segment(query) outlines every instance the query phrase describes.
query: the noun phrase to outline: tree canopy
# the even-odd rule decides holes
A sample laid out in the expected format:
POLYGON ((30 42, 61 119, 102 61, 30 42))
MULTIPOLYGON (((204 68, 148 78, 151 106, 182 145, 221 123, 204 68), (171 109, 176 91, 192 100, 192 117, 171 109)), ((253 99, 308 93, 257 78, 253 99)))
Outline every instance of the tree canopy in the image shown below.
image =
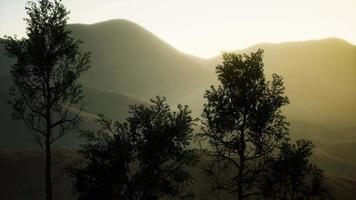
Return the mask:
POLYGON ((79 199, 132 199, 153 200, 168 197, 180 199, 186 199, 194 196, 188 193, 183 189, 193 181, 192 177, 185 167, 195 163, 197 159, 196 151, 189 148, 192 137, 192 127, 195 120, 190 116, 191 112, 187 106, 178 105, 177 111, 171 111, 164 98, 157 97, 151 100, 151 105, 135 105, 130 107, 129 116, 126 121, 122 123, 108 119, 102 116, 99 122, 100 129, 96 132, 88 131, 84 132, 84 137, 88 138, 88 144, 85 144, 80 151, 84 159, 81 165, 74 166, 69 170, 71 175, 75 178, 75 189, 79 193, 79 199))
POLYGON ((30 1, 25 8, 27 15, 26 21, 27 25, 26 38, 18 39, 15 37, 7 37, 5 41, 5 48, 8 56, 16 58, 16 62, 11 69, 11 73, 14 84, 10 92, 12 98, 10 102, 13 107, 13 115, 16 119, 20 119, 29 127, 33 134, 33 139, 46 153, 46 199, 52 199, 52 171, 51 173, 52 160, 51 145, 59 139, 77 127, 79 120, 79 115, 82 109, 82 102, 83 96, 81 86, 78 82, 79 77, 90 67, 89 58, 89 53, 82 53, 80 49, 81 42, 72 38, 66 27, 69 13, 60 1, 40 0, 38 2, 30 1))
POLYGON ((258 177, 265 167, 265 163, 270 159, 274 152, 283 142, 287 140, 288 130, 288 123, 282 113, 281 108, 289 103, 287 98, 284 94, 283 78, 273 73, 272 81, 266 81, 264 73, 262 55, 264 50, 259 50, 250 54, 223 53, 223 64, 216 67, 216 73, 221 84, 217 87, 212 86, 204 95, 208 102, 204 105, 203 118, 203 138, 208 139, 210 146, 208 153, 218 162, 213 162, 211 166, 207 169, 208 174, 212 179, 214 189, 224 191, 236 195, 239 200, 246 199, 259 194, 255 189, 259 182, 258 177))
POLYGON ((262 176, 261 182, 262 184, 263 195, 265 199, 278 200, 290 200, 303 199, 307 200, 312 199, 331 199, 332 197, 328 189, 325 184, 324 175, 323 171, 314 164, 311 161, 312 152, 314 145, 309 141, 301 139, 302 140, 297 140, 295 144, 289 143, 285 143, 282 145, 278 154, 269 165, 268 169, 262 176))

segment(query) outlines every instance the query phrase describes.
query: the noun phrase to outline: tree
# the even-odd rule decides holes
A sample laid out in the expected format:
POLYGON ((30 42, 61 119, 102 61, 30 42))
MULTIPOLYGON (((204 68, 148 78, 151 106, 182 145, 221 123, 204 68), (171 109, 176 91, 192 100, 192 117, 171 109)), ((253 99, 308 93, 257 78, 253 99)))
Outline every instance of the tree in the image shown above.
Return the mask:
POLYGON ((100 129, 95 132, 89 131, 83 131, 82 136, 87 139, 87 143, 82 145, 81 149, 79 151, 83 159, 78 163, 74 164, 68 168, 69 175, 75 179, 74 188, 79 194, 78 199, 83 200, 93 200, 100 199, 104 200, 117 199, 128 199, 129 193, 131 186, 130 181, 132 177, 130 169, 130 165, 134 160, 134 147, 131 140, 131 136, 127 134, 127 124, 120 124, 101 115, 97 122, 100 128, 100 129))
POLYGON ((270 163, 267 171, 262 176, 261 185, 264 199, 283 200, 291 200, 302 199, 306 200, 313 199, 328 199, 332 196, 328 193, 328 188, 325 186, 323 181, 324 177, 323 171, 313 164, 310 160, 312 153, 313 145, 310 141, 302 140, 297 140, 295 144, 285 143, 281 146, 279 154, 270 163))
POLYGON ((66 28, 69 13, 61 3, 61 1, 41 0, 37 2, 32 1, 27 3, 26 10, 28 17, 25 19, 27 23, 27 38, 19 39, 15 37, 7 37, 5 44, 6 53, 11 57, 17 58, 17 62, 12 67, 11 72, 14 84, 10 92, 12 96, 11 105, 12 103, 15 119, 21 119, 32 130, 35 143, 45 150, 46 155, 45 174, 45 180, 46 200, 52 200, 52 174, 51 170, 52 160, 52 153, 51 155, 52 144, 64 136, 73 129, 77 128, 79 120, 79 115, 82 109, 82 98, 83 98, 81 86, 78 82, 80 75, 89 68, 89 53, 81 53, 79 47, 81 42, 74 39, 70 36, 70 32, 66 28))
POLYGON ((205 97, 207 102, 204 106, 203 115, 203 129, 202 138, 208 140, 210 146, 207 152, 214 160, 206 171, 208 176, 211 178, 214 190, 220 191, 224 191, 237 197, 239 200, 251 198, 262 193, 256 190, 258 183, 259 174, 265 170, 266 165, 276 150, 283 142, 287 140, 288 130, 288 124, 285 117, 281 114, 281 108, 288 103, 288 98, 284 95, 283 78, 273 73, 271 81, 267 81, 264 74, 262 57, 263 51, 260 49, 256 52, 249 54, 223 53, 223 64, 216 67, 216 73, 221 84, 217 87, 211 86, 210 90, 206 90, 205 97))
POLYGON ((115 122, 102 116, 99 120, 100 129, 96 132, 88 131, 84 131, 84 137, 88 138, 88 143, 82 146, 80 152, 84 160, 80 163, 69 168, 69 172, 75 179, 75 188, 79 195, 79 199, 86 200, 98 199, 107 200, 120 199, 135 200, 155 200, 167 197, 174 199, 186 199, 192 197, 192 194, 186 193, 183 189, 192 182, 192 178, 186 167, 195 163, 197 159, 197 155, 195 150, 189 148, 192 137, 192 127, 195 121, 191 116, 191 112, 187 106, 178 105, 177 111, 171 111, 169 106, 165 102, 165 98, 156 97, 156 99, 151 100, 151 106, 139 105, 131 106, 129 112, 129 116, 124 123, 115 122))

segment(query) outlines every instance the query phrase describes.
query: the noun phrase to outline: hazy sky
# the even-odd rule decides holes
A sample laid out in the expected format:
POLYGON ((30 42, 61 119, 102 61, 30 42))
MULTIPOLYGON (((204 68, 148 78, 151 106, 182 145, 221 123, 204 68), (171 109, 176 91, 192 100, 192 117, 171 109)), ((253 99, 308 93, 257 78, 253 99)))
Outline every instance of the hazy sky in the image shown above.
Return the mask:
MULTIPOLYGON (((356 44, 356 0, 224 0, 115 0, 63 0, 64 4, 71 12, 69 23, 93 23, 110 19, 123 18, 133 21, 141 25, 175 47, 182 51, 203 57, 210 57, 218 54, 223 50, 241 49, 259 42, 277 42, 293 40, 303 40, 330 37, 339 37, 356 44)), ((24 7, 26 0, 0 0, 0 36, 6 34, 23 36, 25 32, 25 25, 23 21, 25 14, 24 7)))

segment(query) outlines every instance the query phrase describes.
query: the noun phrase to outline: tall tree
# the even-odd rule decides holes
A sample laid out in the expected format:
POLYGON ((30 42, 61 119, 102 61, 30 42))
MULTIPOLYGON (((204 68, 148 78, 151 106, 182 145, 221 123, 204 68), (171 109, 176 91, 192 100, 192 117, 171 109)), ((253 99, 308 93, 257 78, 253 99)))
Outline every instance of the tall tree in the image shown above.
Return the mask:
POLYGON ((216 67, 216 73, 221 84, 217 87, 211 86, 210 90, 206 90, 205 97, 208 101, 204 106, 203 115, 203 130, 202 137, 208 139, 210 147, 207 153, 215 159, 206 171, 209 177, 212 178, 213 189, 226 192, 234 195, 239 200, 251 198, 261 193, 255 189, 257 188, 259 174, 265 170, 266 163, 273 156, 275 149, 279 147, 281 143, 287 139, 288 129, 288 124, 285 117, 281 114, 281 108, 288 103, 288 98, 284 95, 283 78, 273 73, 272 81, 266 81, 264 73, 262 56, 264 51, 260 49, 249 54, 223 53, 223 64, 216 67))
POLYGON ((84 132, 84 136, 88 139, 88 143, 84 145, 80 151, 83 157, 83 162, 70 168, 69 172, 75 179, 75 188, 79 194, 79 199, 88 200, 100 199, 105 200, 116 200, 120 199, 133 200, 156 200, 164 198, 175 199, 186 199, 194 197, 184 190, 192 181, 192 175, 187 171, 187 167, 195 163, 197 159, 197 155, 194 149, 189 148, 192 138, 192 127, 195 121, 191 116, 191 112, 187 106, 178 105, 177 111, 171 111, 164 98, 157 97, 156 99, 151 100, 151 105, 140 105, 130 106, 129 115, 125 123, 114 122, 104 117, 99 120, 100 129, 96 132, 88 131, 84 132))
POLYGON ((302 199, 306 200, 313 199, 331 199, 332 197, 324 183, 324 172, 311 162, 312 150, 314 146, 310 141, 302 140, 297 140, 295 144, 288 143, 284 143, 281 147, 277 156, 269 164, 268 171, 265 171, 262 175, 261 183, 261 188, 263 192, 263 199, 272 200, 293 200, 302 199))
POLYGON ((81 102, 83 97, 82 93, 81 86, 78 82, 80 75, 89 68, 89 53, 81 53, 79 48, 80 42, 72 38, 66 27, 69 12, 65 8, 60 0, 41 0, 37 2, 30 1, 25 8, 28 16, 25 20, 27 23, 27 37, 19 40, 15 37, 8 37, 5 43, 5 47, 8 55, 17 59, 11 70, 14 85, 11 90, 12 99, 10 103, 12 104, 15 118, 23 120, 28 127, 32 130, 34 140, 41 148, 45 150, 46 157, 45 172, 45 182, 46 200, 52 200, 52 174, 51 170, 52 162, 52 154, 51 152, 52 144, 72 130, 77 127, 82 106, 81 102), (77 104, 76 108, 72 107, 77 104))

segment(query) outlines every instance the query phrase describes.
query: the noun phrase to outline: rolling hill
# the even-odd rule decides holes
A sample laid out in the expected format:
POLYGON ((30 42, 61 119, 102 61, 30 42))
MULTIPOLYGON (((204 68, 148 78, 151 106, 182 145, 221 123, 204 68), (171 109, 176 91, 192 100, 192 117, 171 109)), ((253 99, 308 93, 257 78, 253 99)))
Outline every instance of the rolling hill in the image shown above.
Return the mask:
MULTIPOLYGON (((284 77, 287 97, 289 96, 291 104, 285 108, 285 112, 291 123, 290 131, 292 139, 304 138, 312 141, 316 146, 313 158, 316 163, 328 173, 341 177, 356 178, 356 158, 354 154, 356 146, 356 46, 337 38, 328 38, 326 39, 296 42, 272 43, 266 43, 258 44, 248 48, 234 51, 240 53, 247 53, 262 48, 265 52, 264 56, 265 72, 269 77, 272 73, 276 73, 284 77)), ((207 69, 213 71, 214 67, 222 62, 221 55, 207 60, 207 69)))
MULTIPOLYGON (((265 52, 264 57, 265 71, 267 75, 276 73, 284 77, 286 92, 290 99, 291 104, 287 106, 286 113, 289 119, 294 120, 301 120, 333 128, 355 127, 356 123, 356 46, 338 38, 328 38, 328 39, 294 42, 288 42, 275 44, 269 43, 258 44, 246 49, 235 51, 240 53, 253 51, 261 47, 265 52)), ((209 69, 213 69, 217 64, 221 63, 221 57, 219 56, 209 60, 207 65, 209 69)))
MULTIPOLYGON (((216 82, 214 67, 221 62, 221 55, 207 60, 182 53, 139 25, 126 20, 111 20, 95 24, 72 24, 68 26, 75 37, 83 41, 83 50, 91 52, 92 68, 80 79, 84 87, 85 99, 87 106, 86 112, 82 113, 83 128, 93 127, 93 123, 98 113, 103 113, 115 119, 122 120, 127 116, 128 105, 145 103, 156 95, 167 96, 170 104, 174 106, 178 103, 187 104, 193 109, 194 116, 199 117, 203 103, 204 90, 216 82)), ((317 146, 313 159, 328 173, 331 183, 337 187, 340 194, 345 190, 349 195, 355 187, 355 181, 348 182, 345 177, 356 179, 356 162, 354 154, 356 147, 356 47, 342 39, 331 38, 322 40, 282 43, 274 44, 268 43, 258 44, 246 49, 236 51, 240 53, 262 48, 266 51, 264 55, 265 71, 269 78, 272 73, 278 73, 284 77, 287 94, 290 98, 291 104, 284 110, 291 123, 291 135, 293 139, 304 138, 312 140, 317 146)), ((11 109, 6 102, 8 98, 8 89, 11 85, 9 70, 14 60, 5 56, 2 44, 0 46, 0 148, 25 148, 32 147, 31 139, 27 129, 22 123, 11 119, 11 109)), ((69 148, 76 147, 81 141, 77 139, 77 133, 65 138, 58 146, 69 148)), ((14 165, 21 167, 22 152, 18 158, 14 155, 2 155, 7 158, 18 159, 14 165)), ((12 166, 1 164, 4 168, 12 166)))
MULTIPOLYGON (((92 67, 81 79, 84 89, 87 107, 86 111, 91 114, 102 113, 115 119, 122 120, 127 116, 128 105, 145 103, 157 95, 166 96, 171 104, 181 103, 190 105, 198 113, 200 109, 204 90, 209 86, 215 75, 203 68, 201 59, 180 52, 137 24, 126 20, 111 20, 104 22, 90 25, 72 24, 68 26, 74 37, 78 38, 84 42, 83 50, 91 52, 92 67)), ((0 122, 3 133, 2 138, 6 139, 0 141, 0 146, 25 146, 29 143, 28 131, 22 123, 11 119, 11 107, 5 103, 8 99, 8 89, 11 85, 9 74, 10 67, 14 60, 4 55, 4 46, 0 44, 0 98, 0 108, 4 111, 0 115, 0 122)), ((62 145, 71 144, 67 142, 62 145)))
POLYGON ((80 38, 84 43, 83 48, 90 51, 92 56, 92 67, 83 77, 83 82, 86 86, 98 89, 104 89, 112 92, 141 97, 145 99, 151 98, 157 95, 166 96, 171 103, 196 104, 195 96, 203 96, 204 89, 209 86, 215 75, 204 69, 203 64, 203 60, 180 52, 137 24, 124 20, 111 20, 104 22, 90 25, 74 24, 68 27, 76 38, 80 38))
MULTIPOLYGON (((190 105, 196 116, 200 116, 204 90, 212 84, 217 84, 213 68, 222 61, 220 56, 207 60, 197 58, 180 52, 140 26, 127 20, 112 20, 91 25, 77 24, 72 24, 68 26, 74 37, 81 39, 84 43, 83 49, 92 53, 92 67, 82 78, 83 85, 95 91, 105 92, 109 95, 119 95, 129 98, 124 101, 131 101, 134 97, 137 101, 148 100, 156 95, 167 96, 171 104, 181 103, 190 105)), ((286 109, 286 113, 289 119, 309 122, 327 127, 341 129, 352 128, 356 122, 356 47, 342 39, 330 38, 321 40, 272 44, 268 43, 258 44, 246 49, 237 52, 247 52, 261 48, 265 50, 264 60, 266 74, 276 73, 282 75, 285 79, 286 92, 290 99, 291 103, 286 109)), ((1 65, 0 76, 8 76, 9 59, 3 55, 0 47, 1 65)), ((121 119, 126 115, 117 113, 112 115, 121 119)), ((93 114, 101 110, 94 109, 93 114)), ((90 107, 92 108, 99 106, 99 104, 90 107)))

